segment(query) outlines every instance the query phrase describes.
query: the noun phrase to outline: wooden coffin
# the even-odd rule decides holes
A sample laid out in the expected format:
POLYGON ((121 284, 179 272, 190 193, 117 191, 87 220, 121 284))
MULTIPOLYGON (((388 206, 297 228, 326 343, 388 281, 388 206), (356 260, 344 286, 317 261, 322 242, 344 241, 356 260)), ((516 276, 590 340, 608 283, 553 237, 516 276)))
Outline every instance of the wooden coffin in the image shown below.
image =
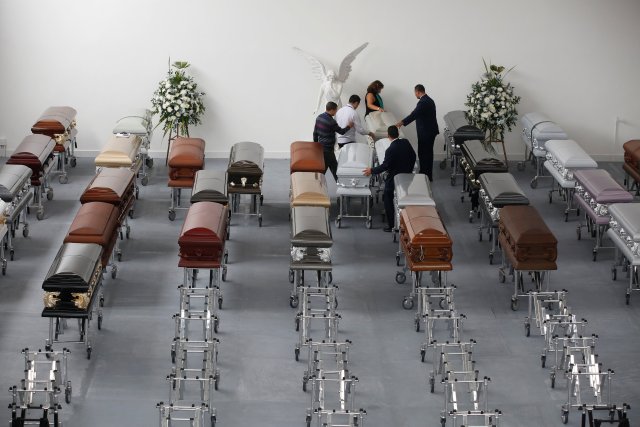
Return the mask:
POLYGON ((12 202, 21 192, 28 192, 31 179, 32 171, 29 167, 22 165, 4 165, 0 170, 0 199, 6 202, 12 202))
POLYGON ((110 203, 98 202, 90 202, 82 205, 75 217, 64 240, 64 243, 92 243, 100 245, 103 249, 101 258, 103 269, 107 266, 118 236, 118 229, 120 212, 119 208, 110 203))
POLYGON ((42 284, 42 288, 45 292, 44 299, 44 309, 41 316, 48 317, 63 317, 67 315, 72 316, 76 315, 83 316, 87 314, 95 298, 102 279, 102 266, 101 259, 102 249, 99 245, 90 243, 65 243, 59 250, 42 284))
POLYGON ((134 165, 139 152, 142 141, 141 136, 130 134, 112 134, 107 143, 100 153, 95 159, 95 164, 97 167, 116 168, 122 167, 127 168, 134 165))
POLYGON ((204 168, 204 159, 205 141, 199 138, 188 138, 178 137, 173 141, 168 159, 169 171, 169 187, 175 187, 188 188, 192 187, 196 172, 204 168))
POLYGON ((302 206, 320 206, 326 208, 330 208, 330 201, 328 193, 325 175, 323 173, 311 172, 293 172, 291 175, 291 207, 302 206))
POLYGON ((44 173, 44 169, 49 163, 53 157, 53 152, 55 145, 55 141, 46 135, 39 135, 33 134, 25 137, 15 150, 11 157, 7 160, 7 164, 11 164, 24 165, 28 167, 32 170, 31 180, 31 184, 35 186, 41 185, 41 179, 44 173))
POLYGON ((323 147, 321 143, 304 141, 296 141, 291 144, 290 149, 290 173, 297 172, 311 172, 324 173, 326 169, 323 152, 323 147))
POLYGON ((56 135, 60 135, 71 131, 76 125, 75 121, 77 113, 77 111, 71 107, 65 106, 52 106, 45 110, 31 129, 32 133, 46 135, 54 139, 56 135))
POLYGON ((402 247, 407 259, 416 265, 432 263, 450 263, 452 259, 452 242, 446 229, 443 224, 435 207, 431 206, 408 206, 401 211, 400 220, 400 239, 402 247))
POLYGON ((202 169, 196 173, 193 186, 191 198, 191 203, 206 201, 219 203, 224 205, 228 204, 227 186, 226 177, 226 171, 222 170, 206 170, 202 169))
POLYGON ((518 268, 517 265, 529 265, 546 266, 538 269, 543 270, 556 269, 557 249, 557 240, 537 211, 533 206, 505 206, 500 210, 499 229, 499 238, 504 252, 513 256, 510 260, 516 269, 533 270, 537 268, 518 268))
POLYGON ((301 247, 328 248, 332 246, 333 242, 328 217, 328 213, 326 208, 317 206, 300 206, 292 208, 291 219, 291 245, 295 247, 301 247))
POLYGON ((261 145, 253 142, 240 142, 233 145, 231 152, 227 171, 228 193, 257 194, 261 193, 262 180, 264 167, 264 150, 261 145))
POLYGON ((91 202, 103 202, 112 204, 118 207, 119 211, 119 219, 118 223, 121 224, 135 200, 135 173, 129 169, 111 168, 105 168, 95 175, 84 191, 80 198, 80 202, 83 204, 91 202))
POLYGON ((178 240, 180 258, 187 261, 220 261, 224 251, 224 244, 226 236, 227 224, 228 216, 227 207, 218 203, 210 202, 200 202, 191 205, 189 209, 178 240))
POLYGON ((640 140, 629 140, 623 144, 624 154, 624 162, 634 166, 638 170, 640 161, 640 140))

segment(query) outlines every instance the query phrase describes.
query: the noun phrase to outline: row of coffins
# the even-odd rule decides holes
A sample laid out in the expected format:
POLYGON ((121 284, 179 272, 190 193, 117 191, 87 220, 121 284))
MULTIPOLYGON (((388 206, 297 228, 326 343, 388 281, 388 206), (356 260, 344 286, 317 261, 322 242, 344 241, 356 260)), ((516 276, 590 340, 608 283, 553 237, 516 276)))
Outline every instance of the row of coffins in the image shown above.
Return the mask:
MULTIPOLYGON (((171 346, 171 360, 173 365, 167 379, 169 386, 169 401, 156 404, 159 411, 159 425, 163 427, 182 422, 192 427, 205 427, 205 420, 215 427, 217 416, 213 401, 214 390, 218 390, 221 377, 218 362, 219 339, 213 335, 219 331, 219 319, 218 311, 222 306, 221 281, 226 280, 226 265, 227 253, 225 246, 228 234, 228 206, 217 202, 192 199, 178 239, 179 255, 178 267, 184 269, 184 281, 179 287, 179 311, 173 316, 175 323, 175 334, 171 346), (198 278, 198 272, 209 270, 209 279, 198 278)), ((204 170, 198 170, 194 180, 204 182, 210 178, 219 179, 219 176, 203 175, 204 170)), ((210 194, 200 194, 206 198, 210 194)))

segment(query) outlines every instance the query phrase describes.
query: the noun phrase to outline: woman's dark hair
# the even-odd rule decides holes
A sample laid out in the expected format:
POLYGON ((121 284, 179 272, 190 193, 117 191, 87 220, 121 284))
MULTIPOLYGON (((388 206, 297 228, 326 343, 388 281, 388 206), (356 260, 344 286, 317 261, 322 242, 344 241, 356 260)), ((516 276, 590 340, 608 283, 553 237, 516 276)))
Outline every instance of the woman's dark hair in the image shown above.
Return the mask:
POLYGON ((379 80, 375 80, 369 85, 367 89, 367 93, 371 93, 378 94, 384 87, 383 83, 379 80))

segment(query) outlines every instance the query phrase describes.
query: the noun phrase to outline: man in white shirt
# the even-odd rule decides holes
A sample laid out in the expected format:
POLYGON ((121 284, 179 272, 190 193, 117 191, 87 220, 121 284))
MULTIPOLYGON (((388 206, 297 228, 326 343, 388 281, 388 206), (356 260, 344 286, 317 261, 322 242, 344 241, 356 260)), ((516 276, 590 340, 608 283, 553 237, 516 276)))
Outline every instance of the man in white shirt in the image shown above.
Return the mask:
POLYGON ((340 148, 349 143, 356 142, 356 131, 362 135, 368 135, 374 138, 375 134, 369 131, 362 125, 360 117, 356 111, 362 99, 357 95, 351 95, 349 99, 349 103, 338 110, 335 116, 335 119, 339 126, 343 127, 352 122, 354 126, 349 129, 344 135, 337 135, 337 142, 340 148))

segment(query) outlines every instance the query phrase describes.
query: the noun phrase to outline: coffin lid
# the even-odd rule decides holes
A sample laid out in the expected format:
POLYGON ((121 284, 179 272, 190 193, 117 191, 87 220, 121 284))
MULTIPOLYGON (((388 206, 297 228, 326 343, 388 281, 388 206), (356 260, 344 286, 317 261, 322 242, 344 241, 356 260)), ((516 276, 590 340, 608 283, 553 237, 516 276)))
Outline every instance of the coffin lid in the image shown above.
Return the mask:
POLYGON ((4 165, 0 170, 0 198, 5 201, 11 201, 30 179, 33 171, 28 167, 23 165, 10 165, 4 165))
POLYGON ((557 240, 538 212, 533 206, 527 205, 504 206, 500 212, 500 223, 508 232, 511 237, 516 241, 518 245, 535 244, 546 244, 557 245, 557 240))
POLYGON ((264 167, 264 149, 260 144, 253 142, 238 142, 232 146, 229 162, 229 169, 237 168, 244 169, 257 169, 261 173, 264 167))
POLYGON ((588 168, 596 168, 597 164, 584 150, 576 141, 567 139, 568 140, 551 140, 546 142, 546 150, 555 157, 562 166, 569 169, 588 168))
POLYGON ((481 139, 485 138, 485 133, 475 126, 471 125, 466 117, 465 111, 459 110, 455 110, 447 113, 444 117, 445 124, 451 135, 454 139, 458 140, 481 139))
POLYGON ((493 154, 487 151, 480 140, 468 140, 461 148, 464 155, 468 160, 473 168, 478 166, 485 167, 491 167, 506 169, 504 162, 497 154, 493 154))
POLYGON ((37 130, 43 127, 42 125, 47 122, 59 123, 60 127, 68 131, 72 123, 76 119, 77 112, 74 108, 66 106, 53 106, 46 109, 41 115, 32 128, 37 130))
POLYGON ((227 200, 227 175, 225 170, 200 170, 196 172, 193 186, 191 199, 191 203, 203 201, 214 201, 213 198, 227 200))
POLYGON ((612 218, 619 223, 620 227, 624 229, 627 234, 636 242, 640 242, 640 203, 614 203, 609 206, 608 210, 612 218))
POLYGON ((59 250, 47 274, 42 286, 43 290, 55 290, 69 288, 77 288, 86 289, 89 285, 93 275, 99 265, 102 252, 101 246, 93 243, 65 243, 59 250))
POLYGON ((441 220, 435 206, 406 206, 401 213, 409 238, 411 242, 429 239, 447 240, 450 247, 451 243, 448 233, 441 220))
POLYGON ((528 205, 529 201, 517 183, 512 174, 508 173, 498 173, 486 172, 481 175, 479 180, 483 189, 484 189, 494 206, 499 207, 507 205, 528 205))
POLYGON ((139 111, 135 111, 130 114, 119 119, 114 127, 113 132, 114 134, 119 133, 128 133, 138 135, 145 135, 150 131, 152 112, 147 109, 140 109, 139 111))
POLYGON ((219 203, 204 201, 190 206, 181 231, 179 239, 180 244, 192 241, 222 242, 226 236, 227 219, 228 219, 227 207, 219 203))
POLYGON ((115 230, 107 230, 107 226, 110 224, 112 216, 116 218, 116 224, 119 213, 119 209, 112 204, 103 202, 90 202, 82 205, 76 215, 69 229, 68 236, 102 236, 115 230))
POLYGON ((568 139, 568 137, 564 131, 556 123, 552 121, 544 114, 536 112, 531 112, 522 116, 520 120, 527 137, 531 139, 537 139, 539 143, 544 143, 549 140, 553 139, 560 140, 568 139))
POLYGON ((319 247, 326 248, 332 246, 332 238, 328 218, 327 208, 315 206, 297 206, 292 208, 291 221, 291 243, 293 246, 308 247, 319 247))
POLYGON ((11 157, 12 158, 16 158, 35 157, 39 159, 41 165, 45 163, 47 159, 52 153, 55 146, 55 141, 48 136, 40 134, 32 134, 25 137, 23 140, 15 150, 11 157))
POLYGON ((371 167, 372 157, 372 149, 368 144, 362 143, 352 143, 344 146, 339 153, 337 175, 357 176, 363 176, 363 170, 371 167))
POLYGON ((633 196, 617 182, 611 176, 606 170, 598 169, 587 169, 583 170, 578 170, 574 172, 574 177, 578 183, 580 183, 598 203, 629 202, 633 202, 633 196))
POLYGON ((94 177, 85 190, 80 200, 84 203, 86 198, 98 194, 112 195, 120 199, 123 198, 127 190, 132 184, 135 177, 135 173, 129 169, 117 168, 104 168, 94 177))
POLYGON ((322 206, 326 208, 330 207, 330 200, 329 200, 325 174, 314 172, 295 172, 291 174, 292 201, 291 206, 322 206))
POLYGON ((435 206, 435 202, 433 198, 431 187, 428 177, 423 174, 400 173, 394 176, 394 186, 396 194, 397 203, 400 208, 411 205, 435 206))
POLYGON ((302 171, 311 172, 318 172, 322 173, 326 170, 323 153, 323 147, 321 143, 310 141, 297 141, 290 144, 290 172, 302 171))

